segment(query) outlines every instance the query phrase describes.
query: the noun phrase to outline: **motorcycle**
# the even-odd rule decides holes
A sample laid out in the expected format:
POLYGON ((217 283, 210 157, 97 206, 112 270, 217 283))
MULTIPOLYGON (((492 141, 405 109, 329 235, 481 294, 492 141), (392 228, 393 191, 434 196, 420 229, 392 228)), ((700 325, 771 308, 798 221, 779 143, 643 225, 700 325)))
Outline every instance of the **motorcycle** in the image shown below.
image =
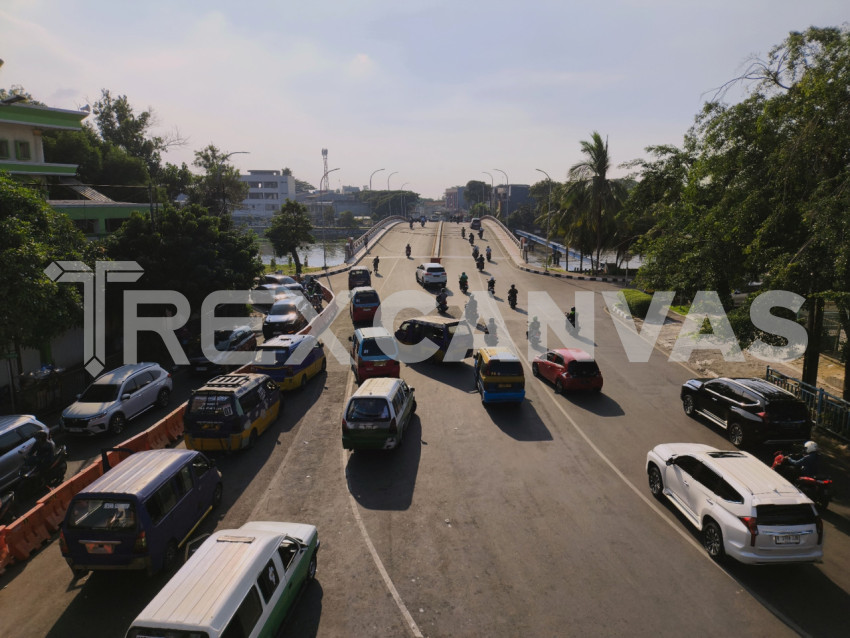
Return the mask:
POLYGON ((64 481, 67 470, 67 462, 68 452, 65 444, 57 447, 49 463, 43 467, 34 456, 28 454, 19 472, 19 481, 14 489, 18 493, 32 493, 41 492, 48 488, 56 487, 64 481))
POLYGON ((799 468, 788 463, 786 459, 800 456, 795 454, 787 454, 781 451, 776 451, 771 468, 788 480, 804 494, 812 500, 820 511, 826 511, 831 499, 832 478, 801 476, 799 468))
POLYGON ((498 344, 497 330, 495 322, 491 319, 485 327, 484 325, 485 338, 484 336, 485 342, 488 346, 492 346, 498 344))
POLYGON ((413 230, 413 221, 410 221, 409 226, 410 230, 413 230))
POLYGON ((468 235, 470 245, 474 245, 474 235, 470 232, 469 237, 468 235))
POLYGON ((468 281, 463 279, 459 279, 459 287, 461 291, 465 294, 467 293, 468 289, 468 281))
POLYGON ((483 256, 478 256, 476 261, 476 265, 479 271, 483 271, 484 267, 485 261, 483 256))
POLYGON ((465 239, 466 237, 466 232, 465 227, 462 227, 461 232, 462 238, 465 239))
POLYGON ((483 229, 479 229, 478 231, 478 235, 479 239, 482 239, 483 237, 483 229))
POLYGON ((485 251, 487 261, 490 262, 491 262, 491 250, 489 246, 488 245, 486 252, 485 251))
POLYGON ((448 306, 446 301, 436 298, 436 308, 438 312, 442 314, 448 312, 448 306))
POLYGON ((318 293, 313 293, 315 294, 310 295, 310 302, 314 309, 317 313, 321 313, 323 309, 323 299, 322 295, 318 293))
POLYGON ((408 258, 410 258, 411 254, 411 249, 410 245, 407 245, 405 251, 407 259, 408 258))
POLYGON ((489 293, 493 295, 495 294, 495 281, 494 279, 490 279, 487 284, 488 290, 489 293))
POLYGON ((517 304, 517 296, 516 292, 512 293, 509 292, 508 297, 508 302, 511 308, 511 309, 515 309, 517 304))
POLYGON ((472 254, 474 260, 477 260, 479 256, 480 252, 477 246, 476 245, 473 249, 472 254))
POLYGON ((573 327, 573 329, 578 329, 578 325, 577 314, 575 311, 571 311, 565 314, 567 323, 573 327))
POLYGON ((540 340, 540 330, 536 328, 530 328, 526 334, 527 338, 531 344, 535 347, 539 344, 540 340))

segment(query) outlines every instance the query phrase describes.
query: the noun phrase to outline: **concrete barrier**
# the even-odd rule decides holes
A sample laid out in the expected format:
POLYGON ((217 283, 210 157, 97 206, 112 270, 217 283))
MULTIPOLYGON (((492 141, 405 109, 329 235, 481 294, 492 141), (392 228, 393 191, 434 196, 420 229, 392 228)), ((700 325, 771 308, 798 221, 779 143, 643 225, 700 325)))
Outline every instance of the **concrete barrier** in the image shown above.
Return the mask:
POLYGON ((43 508, 39 505, 32 509, 24 516, 18 519, 6 527, 5 538, 10 552, 15 560, 26 560, 31 553, 49 540, 51 535, 48 530, 43 517, 43 508))

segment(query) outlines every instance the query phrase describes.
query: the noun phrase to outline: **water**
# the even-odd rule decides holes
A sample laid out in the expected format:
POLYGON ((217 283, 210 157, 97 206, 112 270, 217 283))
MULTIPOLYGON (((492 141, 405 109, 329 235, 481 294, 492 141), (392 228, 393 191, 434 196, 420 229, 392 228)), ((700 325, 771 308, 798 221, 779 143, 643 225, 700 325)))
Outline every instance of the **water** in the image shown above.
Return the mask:
MULTIPOLYGON (((328 266, 337 266, 343 264, 345 260, 345 240, 337 240, 326 242, 326 258, 322 243, 310 245, 297 251, 303 267, 322 267, 325 263, 325 258, 328 266)), ((266 265, 270 264, 273 257, 273 251, 270 242, 260 240, 260 253, 262 261, 266 265)), ((276 258, 278 264, 288 264, 289 255, 276 258)))

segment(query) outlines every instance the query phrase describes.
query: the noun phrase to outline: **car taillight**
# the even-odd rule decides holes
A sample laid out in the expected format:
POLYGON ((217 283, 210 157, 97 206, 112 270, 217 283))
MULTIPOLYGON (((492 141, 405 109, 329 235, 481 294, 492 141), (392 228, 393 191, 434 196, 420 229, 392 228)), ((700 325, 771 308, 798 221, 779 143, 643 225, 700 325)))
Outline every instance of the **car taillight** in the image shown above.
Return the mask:
POLYGON ((822 518, 818 515, 815 519, 816 528, 818 537, 818 542, 817 540, 818 545, 822 544, 823 540, 823 531, 824 533, 822 518))
POLYGON ((741 521, 748 530, 750 534, 750 546, 755 546, 755 540, 758 533, 758 526, 756 517, 738 517, 741 521))
POLYGON ((763 422, 768 422, 770 421, 769 416, 767 412, 763 411, 763 412, 756 413, 756 417, 757 416, 761 418, 763 422))
POLYGON ((342 421, 342 432, 345 433, 349 431, 350 429, 345 420, 344 418, 342 421))
POLYGON ((60 531, 60 538, 59 536, 60 544, 60 550, 63 555, 69 555, 69 549, 66 540, 62 531, 60 531))
POLYGON ((141 553, 146 553, 147 549, 146 535, 144 531, 141 531, 137 536, 134 543, 133 552, 138 554, 141 553))
POLYGON ((396 420, 397 419, 393 418, 390 423, 389 428, 389 432, 393 434, 397 433, 397 425, 396 420))

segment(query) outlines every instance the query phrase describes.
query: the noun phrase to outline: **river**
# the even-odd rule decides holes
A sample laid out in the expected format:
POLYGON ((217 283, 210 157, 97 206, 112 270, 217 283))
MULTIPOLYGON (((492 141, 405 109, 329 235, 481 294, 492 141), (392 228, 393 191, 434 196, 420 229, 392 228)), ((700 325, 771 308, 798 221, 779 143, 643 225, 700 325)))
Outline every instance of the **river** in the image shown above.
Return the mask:
MULTIPOLYGON (((322 267, 325 263, 329 266, 337 266, 343 264, 345 260, 345 240, 336 240, 326 242, 326 251, 321 243, 310 245, 297 251, 303 267, 322 267)), ((273 257, 273 250, 270 242, 260 239, 260 253, 262 261, 266 265, 270 264, 273 257)), ((290 259, 289 255, 277 258, 277 264, 287 264, 290 259)))

